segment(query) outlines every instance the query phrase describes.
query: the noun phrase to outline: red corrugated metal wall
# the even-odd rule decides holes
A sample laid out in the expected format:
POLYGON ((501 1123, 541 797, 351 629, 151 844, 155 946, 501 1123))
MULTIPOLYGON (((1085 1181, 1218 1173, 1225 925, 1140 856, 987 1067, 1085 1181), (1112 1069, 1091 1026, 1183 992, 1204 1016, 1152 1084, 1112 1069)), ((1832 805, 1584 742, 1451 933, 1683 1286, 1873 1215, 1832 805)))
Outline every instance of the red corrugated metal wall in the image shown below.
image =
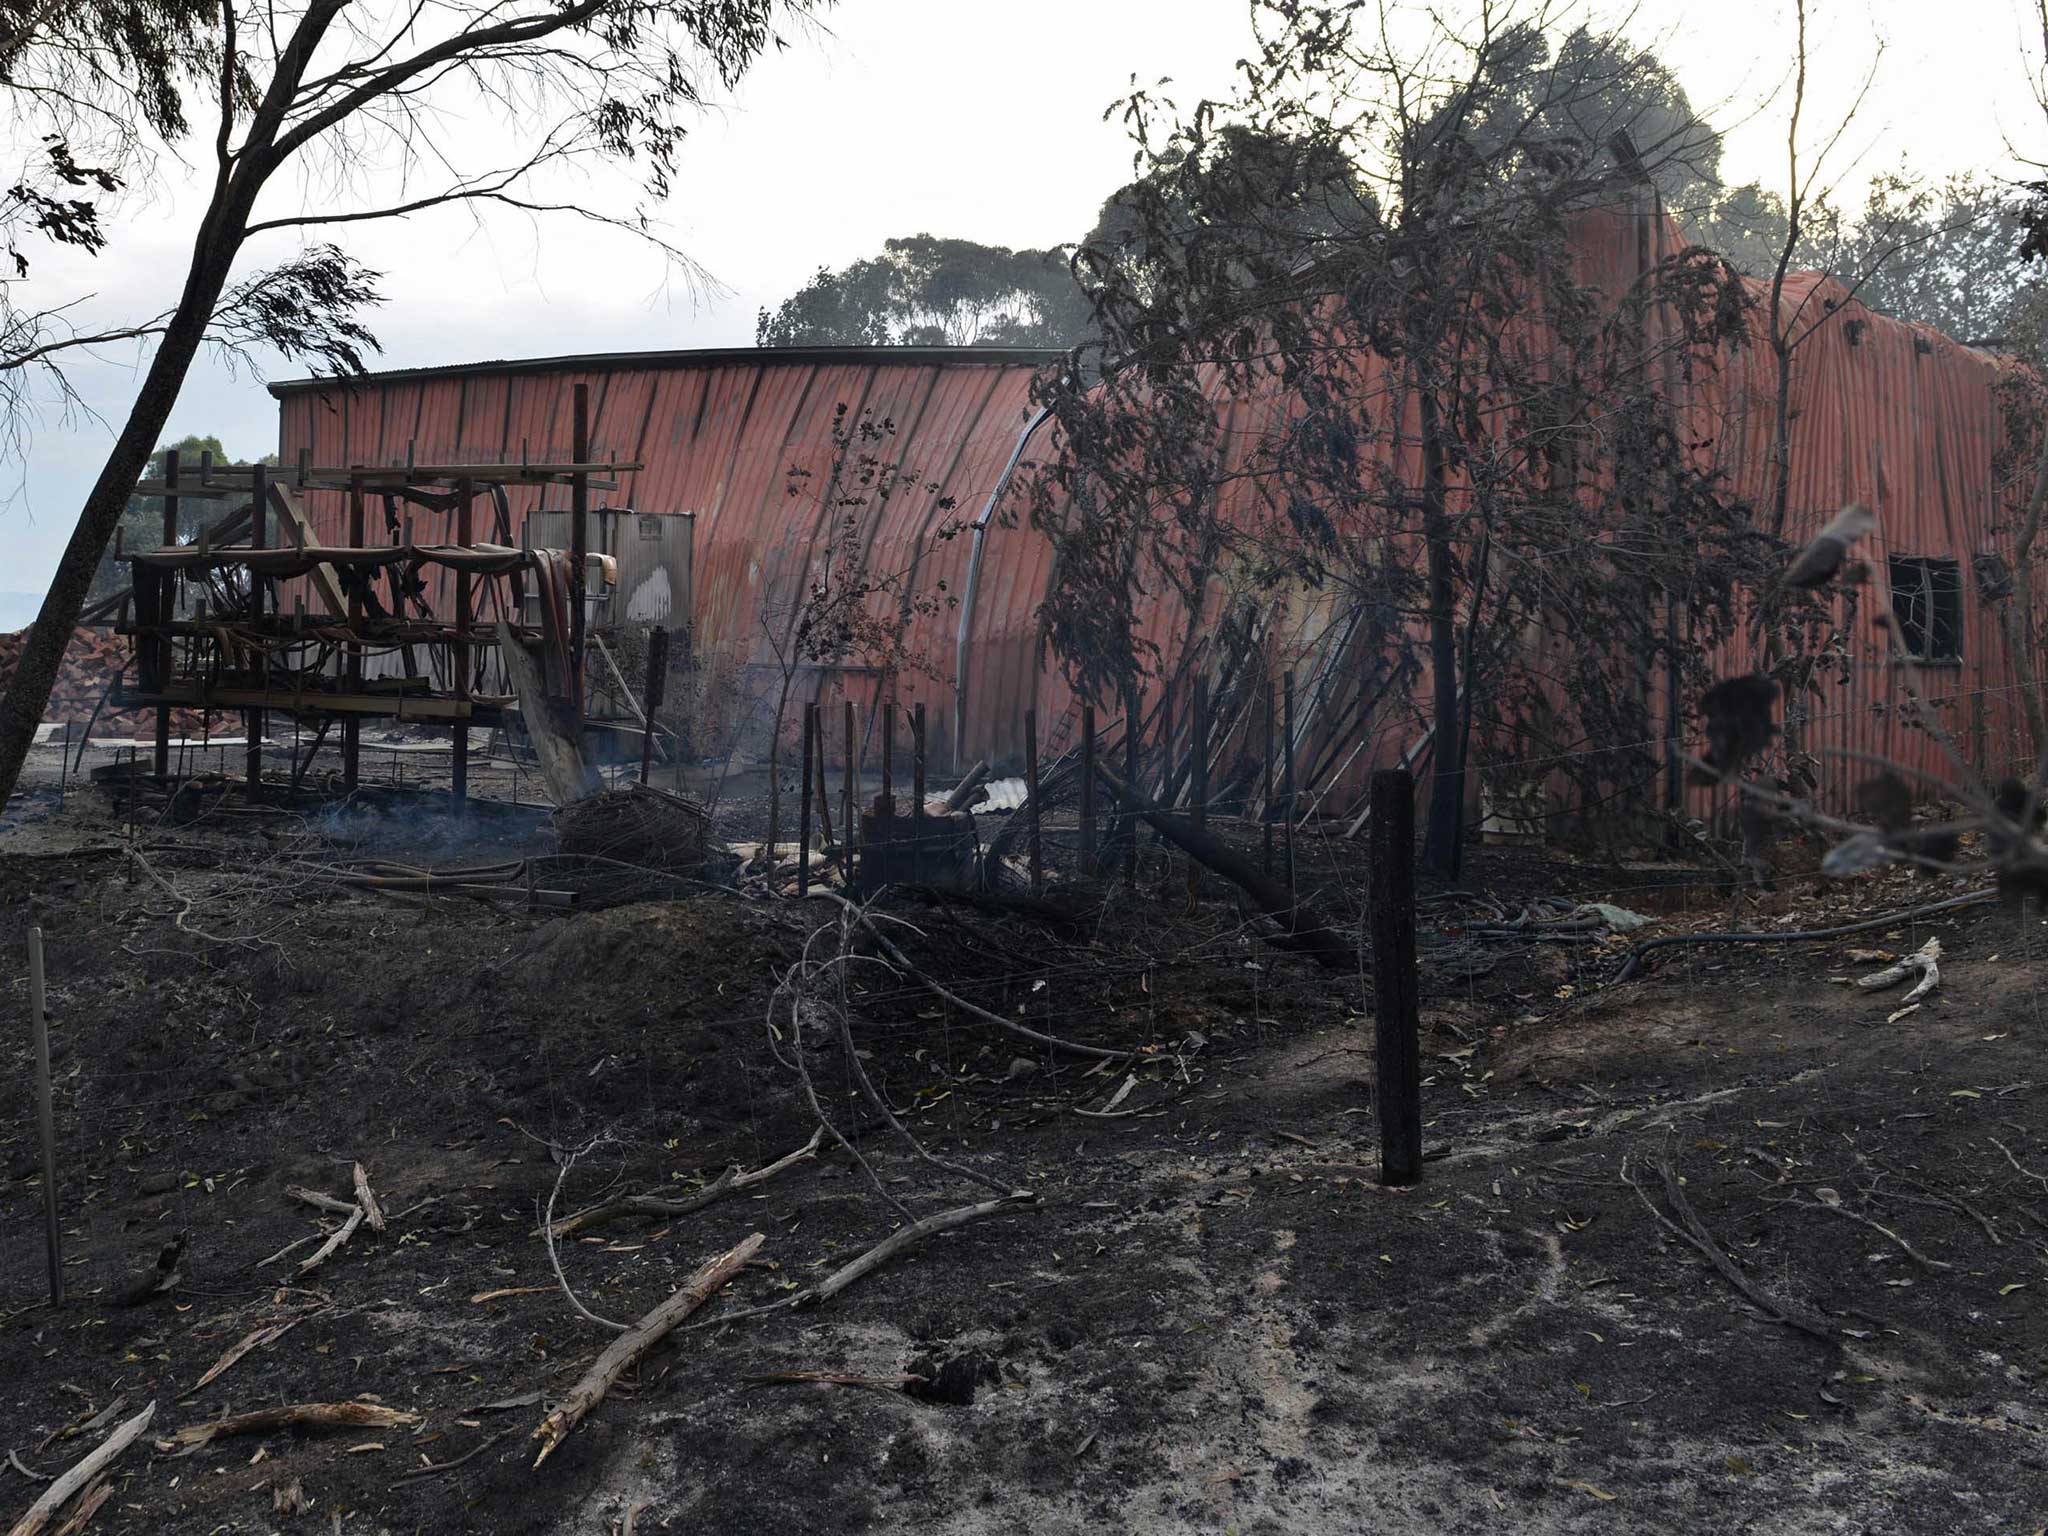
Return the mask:
MULTIPOLYGON (((991 516, 1007 467, 1058 451, 1051 428, 1030 433, 1029 384, 1039 356, 969 351, 846 349, 662 354, 485 365, 332 384, 279 386, 283 462, 307 447, 318 464, 564 459, 569 456, 571 386, 590 384, 595 455, 645 463, 599 503, 696 514, 694 633, 700 659, 728 666, 758 701, 776 691, 775 643, 815 570, 840 488, 829 483, 835 413, 893 420, 895 436, 878 450, 926 482, 867 508, 869 570, 901 577, 906 666, 895 683, 900 702, 927 702, 934 764, 1017 760, 1024 709, 1039 709, 1042 737, 1057 746, 1073 700, 1063 683, 1037 665, 1037 611, 1051 576, 1050 546, 1020 519, 991 516)), ((2017 745, 2019 715, 1995 622, 1971 580, 1971 556, 2000 548, 2007 491, 1994 478, 1999 362, 1930 331, 1870 313, 1845 290, 1797 277, 1783 300, 1828 317, 1801 348, 1795 374, 1790 537, 1802 537, 1849 498, 1870 502, 1881 521, 1847 680, 1812 703, 1811 746, 1882 754, 1936 772, 1943 760, 1927 734, 1902 720, 1900 677, 1871 621, 1886 605, 1884 554, 1938 555, 1962 564, 1966 639, 1960 668, 1915 668, 1916 683, 1969 748, 2001 767, 2017 745)), ((1760 502, 1766 493, 1775 372, 1759 320, 1756 340, 1678 387, 1680 409, 1703 462, 1728 470, 1735 491, 1760 502)), ((1327 595, 1299 594, 1267 617, 1270 656, 1300 675, 1304 756, 1332 745, 1317 734, 1327 720, 1353 731, 1370 658, 1359 654, 1360 633, 1327 595)), ((1623 210, 1587 218, 1579 241, 1586 279, 1616 293, 1638 273, 1645 239, 1658 257, 1680 242, 1662 217, 1623 210)), ((1350 782, 1411 746, 1426 726, 1426 675, 1381 702, 1363 750, 1341 752, 1350 782)), ((1242 460, 1285 416, 1284 402, 1242 401, 1230 408, 1230 456, 1242 460)), ((855 665, 803 676, 797 698, 872 700, 877 674, 855 665)), ((1186 637, 1187 618, 1155 593, 1146 632, 1171 664, 1186 637)), ((324 538, 340 538, 342 498, 316 494, 312 512, 324 538)), ((1267 516, 1255 489, 1238 481, 1224 512, 1243 521, 1267 516)), ((513 514, 567 504, 567 488, 513 493, 513 514)), ((1837 793, 1868 770, 1836 757, 1829 775, 1837 793)), ((1730 672, 1753 664, 1738 646, 1721 664, 1730 672)))
MULTIPOLYGON (((867 563, 913 599, 905 643, 911 661, 896 682, 900 702, 926 701, 936 764, 953 754, 952 664, 972 537, 948 534, 949 525, 981 513, 1026 424, 1028 388, 1041 354, 848 350, 834 352, 678 353, 466 368, 309 386, 280 386, 280 454, 287 465, 305 448, 319 465, 543 461, 570 458, 572 386, 590 385, 592 453, 645 465, 592 505, 695 514, 693 641, 705 665, 728 668, 757 700, 778 692, 777 647, 816 567, 842 498, 867 494, 867 563), (834 423, 842 407, 849 424, 864 415, 895 427, 872 451, 911 470, 919 482, 883 498, 832 480, 834 423)), ((988 563, 981 589, 988 600, 975 654, 1004 691, 1028 670, 1030 617, 1045 577, 1014 602, 1015 560, 1028 541, 1012 539, 988 563)), ((795 697, 872 702, 873 669, 856 664, 804 672, 795 697)), ((322 539, 339 542, 347 525, 343 495, 315 492, 308 511, 322 539)), ((567 487, 511 491, 515 539, 525 511, 567 507, 567 487)), ((443 536, 428 514, 413 511, 416 539, 443 536)), ((371 512, 371 539, 381 538, 381 510, 371 512)))

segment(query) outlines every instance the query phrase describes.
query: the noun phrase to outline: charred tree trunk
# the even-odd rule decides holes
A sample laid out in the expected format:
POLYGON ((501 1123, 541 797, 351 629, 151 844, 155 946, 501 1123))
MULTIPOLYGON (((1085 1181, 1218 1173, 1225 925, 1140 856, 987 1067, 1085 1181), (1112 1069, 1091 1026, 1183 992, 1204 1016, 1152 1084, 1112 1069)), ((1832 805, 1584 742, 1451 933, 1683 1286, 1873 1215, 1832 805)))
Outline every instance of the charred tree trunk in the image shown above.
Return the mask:
POLYGON ((227 90, 221 103, 220 167, 207 211, 200 224, 185 284, 119 435, 78 517, 0 707, 0 804, 14 791, 99 563, 136 483, 148 463, 210 325, 243 242, 257 195, 280 162, 278 135, 309 60, 342 7, 343 0, 313 0, 283 50, 268 89, 251 116, 242 146, 230 157, 227 144, 236 106, 227 90))

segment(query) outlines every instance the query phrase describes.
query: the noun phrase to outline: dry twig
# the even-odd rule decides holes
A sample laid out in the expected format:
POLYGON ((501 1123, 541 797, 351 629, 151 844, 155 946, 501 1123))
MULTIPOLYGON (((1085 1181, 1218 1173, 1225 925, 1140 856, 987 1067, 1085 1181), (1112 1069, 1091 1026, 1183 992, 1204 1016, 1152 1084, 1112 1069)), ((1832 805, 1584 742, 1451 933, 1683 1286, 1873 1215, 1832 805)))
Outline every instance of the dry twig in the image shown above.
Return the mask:
POLYGON ((1887 1237, 1912 1261, 1929 1272, 1951 1271, 1954 1267, 1951 1263, 1930 1258, 1916 1248, 1898 1232, 1871 1218, 1849 1209, 1843 1205, 1817 1200, 1808 1200, 1795 1197, 1781 1203, 1798 1209, 1831 1213, 1860 1224, 1887 1237))
POLYGON ((1666 1194, 1679 1219, 1666 1215, 1630 1175, 1624 1158, 1620 1179, 1633 1191, 1658 1224, 1697 1250, 1726 1282, 1772 1320, 1830 1343, 1836 1342, 1833 1332, 1821 1319, 1792 1304, 1769 1295, 1743 1274, 1717 1243, 1689 1204, 1676 1171, 1668 1161, 1656 1165, 1666 1194))

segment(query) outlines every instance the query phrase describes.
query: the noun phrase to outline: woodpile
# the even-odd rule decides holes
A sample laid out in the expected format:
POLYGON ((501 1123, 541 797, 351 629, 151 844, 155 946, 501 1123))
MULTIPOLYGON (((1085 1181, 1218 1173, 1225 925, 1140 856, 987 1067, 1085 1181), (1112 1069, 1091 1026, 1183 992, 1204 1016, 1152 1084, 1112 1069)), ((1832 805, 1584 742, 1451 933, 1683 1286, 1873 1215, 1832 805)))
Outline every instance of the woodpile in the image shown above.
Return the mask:
POLYGON ((697 802, 652 786, 631 783, 576 800, 554 812, 561 852, 613 860, 653 870, 678 872, 698 869, 705 861, 709 836, 709 815, 697 802))
MULTIPOLYGON (((84 727, 107 696, 109 685, 125 667, 130 667, 129 683, 133 683, 131 642, 109 631, 82 627, 75 629, 44 712, 44 720, 84 727)), ((119 713, 103 708, 92 728, 98 737, 131 737, 152 729, 154 709, 136 709, 119 713)), ((8 684, 31 631, 26 629, 10 634, 0 634, 0 689, 8 684)), ((173 735, 199 735, 203 724, 200 712, 180 709, 173 712, 173 735)))

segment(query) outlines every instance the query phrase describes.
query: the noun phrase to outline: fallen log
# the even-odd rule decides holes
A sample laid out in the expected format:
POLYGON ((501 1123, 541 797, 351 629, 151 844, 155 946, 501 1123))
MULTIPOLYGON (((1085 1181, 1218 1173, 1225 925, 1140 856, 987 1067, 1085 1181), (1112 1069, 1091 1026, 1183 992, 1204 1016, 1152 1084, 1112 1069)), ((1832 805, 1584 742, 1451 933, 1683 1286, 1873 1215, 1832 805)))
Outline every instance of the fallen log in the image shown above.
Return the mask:
POLYGON ((765 1242, 765 1234, 756 1232, 729 1251, 708 1261, 676 1292, 614 1340, 533 1432, 532 1438, 542 1443, 534 1464, 537 1469, 633 1364, 742 1270, 765 1242))
POLYGON ((53 1482, 9 1530, 8 1536, 38 1536, 61 1507, 76 1493, 90 1483, 147 1429, 157 1409, 153 1400, 138 1413, 118 1426, 101 1444, 53 1482))
POLYGON ((411 1426, 421 1422, 418 1414, 358 1400, 283 1405, 255 1410, 180 1428, 166 1441, 167 1448, 190 1449, 203 1446, 216 1439, 288 1428, 379 1428, 411 1426))
POLYGON ((1329 970, 1355 972, 1360 964, 1355 944, 1279 882, 1265 875, 1254 863, 1128 787, 1097 758, 1096 773, 1125 806, 1196 861, 1238 887, 1263 913, 1280 924, 1284 933, 1274 943, 1307 955, 1329 970))

